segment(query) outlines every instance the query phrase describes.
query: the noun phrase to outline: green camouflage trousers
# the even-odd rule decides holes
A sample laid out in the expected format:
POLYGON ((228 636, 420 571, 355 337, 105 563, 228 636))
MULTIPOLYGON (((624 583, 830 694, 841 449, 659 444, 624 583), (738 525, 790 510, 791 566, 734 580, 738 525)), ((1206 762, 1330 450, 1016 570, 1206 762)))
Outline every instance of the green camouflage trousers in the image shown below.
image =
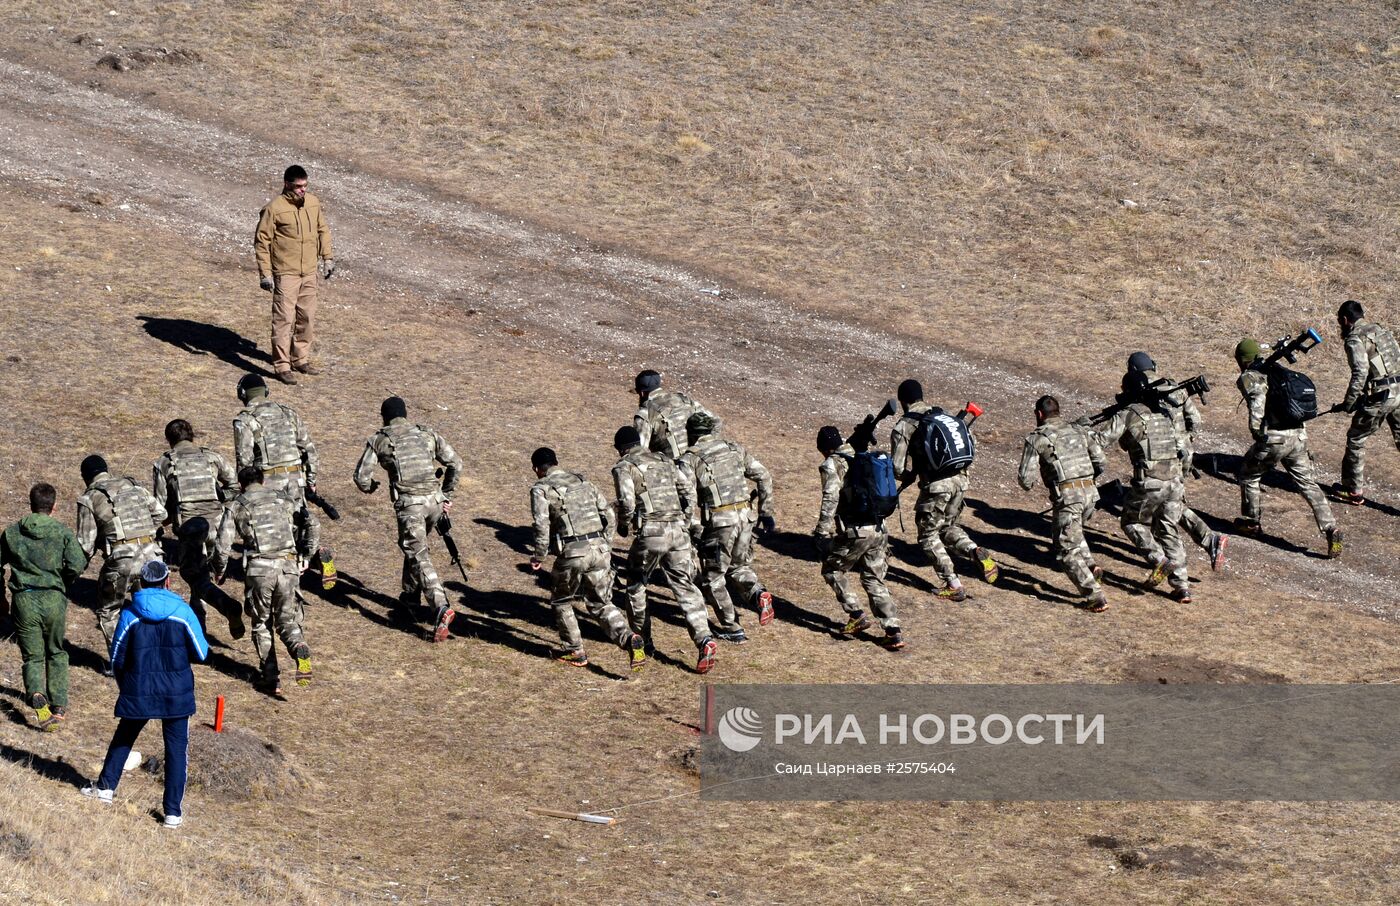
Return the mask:
POLYGON ((1400 449, 1400 392, 1392 388, 1383 402, 1355 410, 1347 435, 1346 449, 1342 463, 1342 474, 1341 483, 1344 489, 1357 493, 1362 491, 1364 483, 1365 443, 1384 424, 1390 428, 1394 443, 1400 449))
POLYGON ((629 555, 627 573, 627 589, 630 628, 647 639, 651 639, 651 616, 648 608, 647 589, 649 579, 656 569, 661 569, 684 614, 692 640, 697 643, 711 635, 705 603, 694 579, 694 553, 686 526, 683 521, 645 522, 634 538, 629 555))
POLYGON ((401 599, 417 601, 421 593, 434 609, 448 606, 447 594, 430 556, 428 536, 443 516, 441 495, 428 496, 401 496, 396 503, 395 512, 398 529, 398 543, 404 555, 401 579, 401 599))
POLYGON ((969 484, 969 478, 964 472, 950 477, 930 482, 922 486, 915 507, 915 519, 919 545, 932 561, 939 577, 946 583, 952 582, 957 576, 954 564, 948 552, 950 547, 957 553, 970 557, 975 555, 977 546, 958 523, 965 504, 964 496, 969 484))
POLYGON ((134 590, 133 583, 138 582, 140 571, 148 561, 162 558, 162 552, 158 544, 153 541, 142 545, 126 543, 116 545, 106 557, 99 573, 98 602, 97 609, 98 623, 110 651, 112 639, 121 610, 130 592, 134 590))
POLYGON ((44 694, 52 706, 68 707, 69 659, 64 645, 67 599, 63 592, 55 590, 29 591, 23 590, 13 593, 12 608, 13 622, 21 653, 25 701, 32 706, 35 694, 44 694))
POLYGON ((1093 557, 1084 533, 1084 523, 1091 518, 1098 500, 1097 489, 1092 487, 1085 489, 1068 487, 1060 491, 1058 499, 1052 501, 1052 549, 1063 570, 1074 583, 1080 592, 1087 595, 1100 590, 1100 584, 1093 574, 1093 557))
POLYGON ((601 624, 611 641, 626 649, 631 636, 626 615, 611 602, 612 588, 611 547, 605 539, 598 538, 570 543, 556 556, 552 569, 552 593, 551 600, 562 645, 568 651, 582 651, 583 645, 573 602, 582 597, 589 612, 601 624))
POLYGON ((1260 521, 1261 513, 1260 487, 1262 478, 1277 464, 1281 464, 1293 480, 1311 508, 1319 531, 1324 533, 1336 525, 1330 507, 1314 476, 1315 468, 1306 443, 1306 433, 1301 428, 1289 431, 1269 431, 1263 440, 1256 440, 1246 453, 1241 464, 1239 477, 1242 500, 1242 515, 1246 519, 1256 523, 1260 521))
POLYGON ((1175 589, 1189 589, 1186 554, 1178 531, 1185 507, 1185 484, 1179 477, 1171 480, 1145 479, 1130 485, 1120 522, 1125 533, 1146 558, 1150 566, 1166 561, 1170 584, 1175 589))
POLYGON ((254 557, 246 558, 245 593, 245 608, 252 620, 251 635, 264 681, 274 681, 280 673, 272 637, 274 628, 293 660, 297 657, 297 648, 305 644, 303 628, 304 610, 297 588, 300 574, 296 559, 254 557))
POLYGON ((853 569, 857 572, 873 613, 882 627, 887 630, 899 629, 899 623, 895 604, 885 583, 887 568, 887 533, 881 526, 860 526, 846 531, 831 538, 831 546, 822 563, 822 576, 835 593, 843 610, 850 615, 861 613, 863 609, 851 589, 847 573, 853 569))
POLYGON ((743 511, 741 519, 732 524, 706 526, 700 539, 701 579, 699 585, 706 602, 715 611, 720 632, 735 632, 741 627, 730 592, 730 583, 747 604, 754 605, 764 588, 752 567, 753 557, 753 517, 750 511, 743 511))

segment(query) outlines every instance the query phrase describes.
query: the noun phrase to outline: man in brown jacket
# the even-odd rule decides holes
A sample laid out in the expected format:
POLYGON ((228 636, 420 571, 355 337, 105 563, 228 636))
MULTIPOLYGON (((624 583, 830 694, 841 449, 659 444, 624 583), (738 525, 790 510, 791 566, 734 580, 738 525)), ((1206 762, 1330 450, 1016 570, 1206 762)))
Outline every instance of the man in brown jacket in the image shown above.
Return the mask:
POLYGON ((285 384, 297 383, 294 371, 315 375, 319 370, 310 362, 317 298, 317 272, 319 259, 324 261, 324 279, 330 279, 335 270, 330 233, 318 198, 307 191, 308 177, 304 167, 293 165, 285 170, 283 193, 262 209, 254 240, 261 289, 273 292, 271 341, 276 377, 285 384))

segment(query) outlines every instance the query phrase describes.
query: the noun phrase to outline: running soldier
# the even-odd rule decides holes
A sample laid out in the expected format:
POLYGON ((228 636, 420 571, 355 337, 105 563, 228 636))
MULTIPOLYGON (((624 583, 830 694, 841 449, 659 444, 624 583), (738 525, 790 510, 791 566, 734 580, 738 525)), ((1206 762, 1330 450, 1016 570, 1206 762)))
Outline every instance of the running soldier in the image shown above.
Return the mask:
POLYGON ((247 374, 240 380, 237 391, 244 408, 234 419, 236 466, 240 471, 247 466, 255 466, 262 470, 266 487, 271 490, 283 491, 306 511, 311 556, 319 565, 323 589, 330 590, 336 583, 336 570, 331 549, 320 545, 320 522, 305 506, 307 492, 314 494, 319 461, 316 449, 301 418, 291 407, 271 401, 265 381, 259 375, 247 374))
POLYGON ((278 697, 283 694, 273 636, 274 628, 296 665, 296 684, 306 687, 312 679, 311 653, 304 636, 304 611, 296 586, 310 552, 310 521, 305 506, 285 491, 267 487, 259 466, 240 467, 237 478, 242 491, 227 507, 219 524, 213 561, 216 582, 222 584, 234 541, 240 539, 244 547, 244 605, 253 620, 252 637, 259 664, 258 689, 278 697))
POLYGON ((684 426, 691 415, 698 413, 714 416, 683 392, 659 390, 663 379, 657 371, 643 370, 634 379, 634 388, 638 396, 639 408, 634 418, 634 426, 638 433, 643 447, 669 456, 674 460, 678 459, 688 445, 684 426))
POLYGON ((541 570, 544 556, 554 552, 551 601, 563 647, 555 657, 567 665, 579 667, 588 666, 573 602, 582 596, 590 613, 598 620, 611 640, 629 654, 632 671, 642 670, 648 658, 643 636, 629 629, 627 617, 611 601, 612 585, 611 550, 613 535, 611 510, 600 491, 580 474, 561 469, 554 450, 543 446, 533 452, 530 463, 537 478, 530 493, 534 534, 530 564, 532 570, 541 570))
POLYGON ((1118 410, 1104 427, 1094 432, 1094 440, 1102 449, 1116 443, 1129 455, 1134 471, 1120 522, 1125 533, 1146 557, 1152 568, 1143 586, 1153 588, 1169 577, 1173 600, 1183 604, 1191 602, 1187 560, 1179 533, 1185 496, 1181 457, 1183 441, 1176 431, 1164 403, 1157 401, 1151 405, 1144 401, 1146 385, 1141 373, 1125 375, 1123 389, 1126 400, 1137 400, 1118 410))
POLYGON ((1103 452, 1090 429, 1063 420, 1057 399, 1047 394, 1035 403, 1036 429, 1026 437, 1017 480, 1024 490, 1031 491, 1037 466, 1041 481, 1048 491, 1052 508, 1052 549, 1061 567, 1085 598, 1084 606, 1091 612, 1103 612, 1109 605, 1099 581, 1103 570, 1095 564, 1084 533, 1084 525, 1092 516, 1099 498, 1095 480, 1104 468, 1103 452))
POLYGON ((434 643, 447 640, 454 615, 442 582, 431 559, 427 537, 450 512, 454 487, 463 468, 462 460, 442 436, 427 426, 408 423, 406 404, 400 397, 389 397, 381 405, 382 428, 368 440, 352 480, 363 493, 372 494, 380 485, 373 475, 375 464, 382 466, 390 478, 389 492, 398 528, 398 543, 404 555, 399 603, 406 608, 416 608, 424 595, 434 610, 434 643), (438 478, 437 463, 443 464, 441 484, 438 478))
POLYGON ((85 556, 90 559, 99 549, 105 555, 99 578, 97 616, 109 651, 118 618, 124 602, 145 563, 162 556, 157 537, 157 528, 166 518, 165 508, 147 489, 131 478, 110 476, 105 458, 93 453, 82 461, 79 471, 87 490, 77 499, 76 535, 85 556))
POLYGON ((699 652, 695 670, 703 675, 715 666, 717 646, 711 634, 704 600, 694 581, 694 553, 688 529, 695 491, 680 473, 672 459, 665 454, 644 449, 635 427, 625 426, 616 431, 613 445, 622 458, 612 470, 617 502, 618 532, 623 537, 634 534, 627 567, 627 591, 631 630, 642 635, 648 656, 653 653, 652 624, 647 597, 648 579, 660 567, 687 621, 692 640, 699 652))
POLYGON ((164 434, 170 448, 153 465, 154 497, 165 505, 165 522, 173 525, 177 541, 176 561, 182 579, 190 589, 190 606, 206 630, 206 599, 228 618, 231 637, 236 640, 247 634, 240 606, 212 583, 211 560, 224 504, 237 495, 236 478, 226 459, 217 452, 195 445, 193 428, 187 420, 177 419, 167 423, 164 434))
POLYGON ((1240 341, 1235 350, 1236 362, 1241 372, 1236 385, 1247 405, 1249 430, 1255 440, 1242 459, 1239 477, 1243 512, 1237 523, 1239 534, 1256 537, 1261 534, 1260 516, 1262 511, 1260 486, 1263 477, 1278 463, 1285 468, 1312 509, 1318 529, 1324 534, 1328 558, 1340 557, 1343 549, 1342 532, 1337 525, 1325 496, 1315 480, 1313 458, 1307 446, 1306 427, 1278 428, 1271 425, 1267 412, 1269 380, 1263 369, 1262 347, 1255 339, 1247 338, 1240 341))
POLYGON ((965 471, 945 478, 930 480, 918 474, 911 442, 923 416, 935 409, 923 399, 922 385, 916 380, 908 378, 899 385, 896 396, 904 412, 891 431, 890 456, 902 484, 906 485, 918 479, 919 493, 915 507, 915 520, 919 545, 932 562, 944 586, 935 593, 938 597, 957 602, 966 600, 966 594, 947 548, 978 563, 986 582, 994 584, 999 576, 999 568, 988 551, 974 543, 958 522, 965 505, 965 493, 969 485, 969 478, 965 471))
POLYGON ((895 604, 886 585, 888 535, 882 519, 872 514, 857 515, 845 482, 858 452, 844 440, 836 426, 824 426, 817 433, 817 447, 824 459, 819 467, 822 495, 818 520, 814 533, 818 552, 822 557, 822 576, 834 592, 848 619, 840 634, 853 637, 870 628, 871 622, 865 615, 850 587, 847 574, 853 569, 857 572, 873 613, 885 632, 879 643, 889 650, 905 648, 895 604))
POLYGON ((1342 466, 1342 479, 1336 491, 1342 502, 1357 506, 1364 504, 1365 442, 1384 424, 1389 426, 1395 445, 1400 449, 1400 348, 1391 331, 1365 319, 1362 304, 1349 299, 1339 309, 1336 317, 1344 340, 1351 376, 1343 401, 1334 408, 1352 414, 1342 466))
POLYGON ((728 590, 731 583, 748 604, 757 608, 759 625, 768 625, 774 618, 772 594, 764 588, 753 569, 753 535, 755 523, 748 482, 756 484, 758 530, 769 534, 776 530, 772 499, 772 479, 768 470, 737 443, 716 437, 716 423, 712 415, 700 412, 690 416, 685 425, 689 447, 679 460, 682 482, 697 488, 697 506, 692 508, 690 522, 692 539, 698 543, 701 562, 701 589, 708 605, 714 609, 720 625, 715 638, 736 643, 748 642, 728 590))

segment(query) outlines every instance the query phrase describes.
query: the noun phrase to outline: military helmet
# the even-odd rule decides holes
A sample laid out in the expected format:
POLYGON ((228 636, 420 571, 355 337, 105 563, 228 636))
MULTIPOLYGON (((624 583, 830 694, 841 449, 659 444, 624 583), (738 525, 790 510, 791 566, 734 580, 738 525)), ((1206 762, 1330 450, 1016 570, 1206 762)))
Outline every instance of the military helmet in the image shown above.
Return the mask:
POLYGON ((1127 372, 1142 372, 1151 371, 1155 372, 1156 368, 1155 363, 1149 355, 1143 351, 1138 351, 1131 354, 1127 362, 1127 372))
POLYGON ((714 431, 716 425, 714 417, 704 412, 695 412, 686 421, 686 432, 689 438, 694 438, 710 434, 714 431))
POLYGON ((1250 338, 1244 338, 1236 346, 1234 352, 1235 359, 1240 368, 1245 368, 1259 358, 1262 352, 1262 347, 1257 340, 1250 338))
POLYGON ((243 376, 237 384, 237 394, 240 401, 247 402, 249 397, 259 390, 266 394, 267 390, 267 384, 261 375, 250 373, 243 376))

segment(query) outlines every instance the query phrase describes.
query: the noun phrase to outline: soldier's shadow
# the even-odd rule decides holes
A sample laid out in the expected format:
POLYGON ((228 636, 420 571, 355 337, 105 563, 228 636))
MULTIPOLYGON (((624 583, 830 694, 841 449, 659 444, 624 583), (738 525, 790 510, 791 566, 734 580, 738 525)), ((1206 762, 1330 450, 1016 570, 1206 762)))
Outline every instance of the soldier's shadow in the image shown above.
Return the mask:
POLYGON ((769 534, 755 533, 755 543, 759 546, 772 551, 780 556, 807 562, 818 562, 822 559, 817 552, 811 535, 788 531, 779 531, 769 534))
POLYGON ((529 526, 511 525, 490 518, 478 517, 473 520, 474 523, 492 530, 496 537, 497 541, 503 544, 513 551, 527 557, 532 553, 531 547, 533 539, 533 528, 529 526))
POLYGON ((87 784, 88 779, 69 763, 61 759, 54 759, 8 745, 0 744, 0 758, 35 772, 40 776, 79 788, 87 784))
MULTIPOLYGON (((444 587, 454 593, 467 612, 458 614, 451 627, 453 636, 478 638, 492 644, 503 645, 528 656, 552 659, 557 646, 557 637, 552 608, 546 599, 500 589, 488 591, 472 588, 460 582, 447 582, 444 587), (522 621, 533 629, 518 625, 522 621)), ((621 657, 625 657, 591 616, 581 607, 574 607, 581 638, 593 648, 612 649, 621 657)), ((587 670, 612 679, 622 679, 625 675, 609 671, 591 659, 587 670)))
POLYGON ((257 344, 229 328, 187 319, 138 315, 136 319, 143 322, 143 329, 152 337, 193 355, 211 355, 243 371, 269 376, 273 373, 254 363, 271 361, 270 356, 258 348, 257 344))

